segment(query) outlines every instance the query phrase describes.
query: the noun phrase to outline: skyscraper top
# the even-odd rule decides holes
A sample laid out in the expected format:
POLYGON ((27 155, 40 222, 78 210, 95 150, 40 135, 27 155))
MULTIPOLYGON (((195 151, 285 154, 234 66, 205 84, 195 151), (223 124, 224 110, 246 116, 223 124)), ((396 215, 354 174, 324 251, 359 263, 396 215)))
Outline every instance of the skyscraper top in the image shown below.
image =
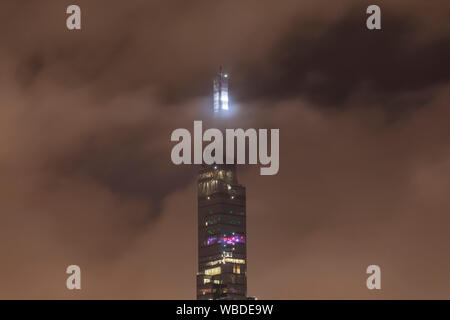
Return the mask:
POLYGON ((228 78, 229 78, 228 74, 224 73, 220 65, 219 71, 214 81, 214 102, 213 106, 214 110, 214 113, 225 111, 225 112, 229 110, 229 105, 228 82, 228 78))

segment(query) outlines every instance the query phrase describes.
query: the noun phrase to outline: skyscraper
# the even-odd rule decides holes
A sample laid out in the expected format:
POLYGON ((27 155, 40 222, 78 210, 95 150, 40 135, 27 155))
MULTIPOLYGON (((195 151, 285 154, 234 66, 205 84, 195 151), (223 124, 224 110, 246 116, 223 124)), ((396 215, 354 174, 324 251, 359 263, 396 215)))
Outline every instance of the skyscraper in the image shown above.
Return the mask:
MULTIPOLYGON (((197 299, 203 300, 210 299, 246 299, 247 293, 247 280, 246 275, 247 267, 246 244, 246 188, 238 184, 235 165, 215 164, 217 165, 204 165, 199 173, 198 180, 198 263, 197 286, 197 299)), ((214 83, 214 113, 223 110, 228 110, 228 76, 220 70, 214 83)))

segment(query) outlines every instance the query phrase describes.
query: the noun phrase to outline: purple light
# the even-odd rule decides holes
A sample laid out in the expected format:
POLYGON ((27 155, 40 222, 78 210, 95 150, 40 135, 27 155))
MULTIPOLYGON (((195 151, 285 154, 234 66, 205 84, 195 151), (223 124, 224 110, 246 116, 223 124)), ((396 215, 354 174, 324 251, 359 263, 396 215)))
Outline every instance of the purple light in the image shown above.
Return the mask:
POLYGON ((241 235, 233 235, 235 236, 231 236, 227 237, 228 236, 220 237, 218 240, 217 237, 209 237, 207 240, 207 245, 211 245, 216 243, 225 244, 245 243, 245 237, 241 235))

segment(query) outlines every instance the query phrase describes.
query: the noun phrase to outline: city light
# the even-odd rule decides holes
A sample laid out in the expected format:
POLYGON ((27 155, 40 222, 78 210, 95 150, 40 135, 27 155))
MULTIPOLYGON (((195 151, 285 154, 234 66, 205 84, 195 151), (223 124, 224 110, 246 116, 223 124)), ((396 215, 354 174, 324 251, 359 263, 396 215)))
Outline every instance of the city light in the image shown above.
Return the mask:
POLYGON ((225 236, 218 238, 214 236, 208 238, 207 241, 207 245, 211 245, 216 243, 223 244, 230 244, 241 243, 245 243, 245 237, 241 235, 236 235, 234 236, 225 236))

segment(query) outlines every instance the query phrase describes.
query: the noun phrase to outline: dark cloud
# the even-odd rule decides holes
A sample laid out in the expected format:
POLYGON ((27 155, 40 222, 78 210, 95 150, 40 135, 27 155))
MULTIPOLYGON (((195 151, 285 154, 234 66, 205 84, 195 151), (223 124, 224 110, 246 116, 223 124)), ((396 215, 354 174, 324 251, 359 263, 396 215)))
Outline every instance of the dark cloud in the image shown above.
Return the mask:
POLYGON ((344 106, 348 99, 365 90, 365 103, 384 103, 390 108, 402 108, 402 105, 393 106, 389 102, 399 95, 425 89, 448 82, 450 78, 450 42, 447 38, 425 43, 417 43, 414 19, 407 15, 393 14, 386 10, 383 13, 382 31, 369 31, 365 26, 364 6, 359 6, 357 10, 353 10, 342 19, 329 26, 327 30, 318 36, 312 37, 308 34, 312 18, 294 23, 287 34, 274 46, 269 58, 258 65, 252 66, 251 70, 235 83, 240 98, 247 100, 258 99, 270 99, 274 101, 301 96, 320 106, 344 106))

